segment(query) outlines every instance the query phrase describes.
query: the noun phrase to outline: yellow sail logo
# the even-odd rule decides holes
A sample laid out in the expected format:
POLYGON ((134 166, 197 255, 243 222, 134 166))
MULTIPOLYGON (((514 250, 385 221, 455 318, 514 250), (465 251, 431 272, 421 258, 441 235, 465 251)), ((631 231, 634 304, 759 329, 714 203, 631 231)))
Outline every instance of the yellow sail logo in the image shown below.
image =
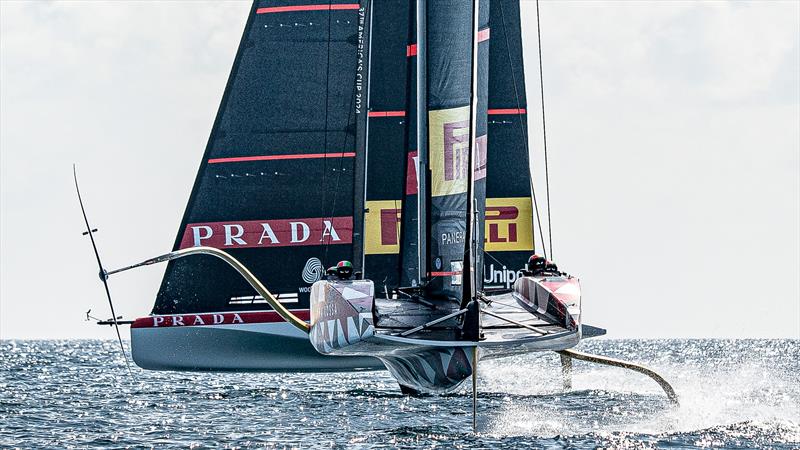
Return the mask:
POLYGON ((532 206, 530 197, 520 197, 516 198, 486 198, 484 247, 485 251, 512 251, 533 250, 534 246, 533 237, 532 206))
POLYGON ((401 200, 382 200, 378 201, 367 201, 367 211, 364 219, 365 229, 364 248, 365 254, 395 254, 399 253, 400 243, 400 233, 402 204, 401 200))
MULTIPOLYGON (((516 198, 492 198, 486 199, 486 206, 484 244, 486 251, 532 251, 534 247, 531 197, 518 197, 516 198)), ((368 211, 365 215, 365 242, 364 246, 366 254, 398 254, 400 249, 400 240, 402 201, 398 200, 367 201, 368 211)))
POLYGON ((431 173, 431 195, 434 197, 464 193, 467 189, 467 178, 469 159, 469 145, 470 131, 469 127, 470 113, 469 106, 449 109, 429 111, 429 161, 431 173))

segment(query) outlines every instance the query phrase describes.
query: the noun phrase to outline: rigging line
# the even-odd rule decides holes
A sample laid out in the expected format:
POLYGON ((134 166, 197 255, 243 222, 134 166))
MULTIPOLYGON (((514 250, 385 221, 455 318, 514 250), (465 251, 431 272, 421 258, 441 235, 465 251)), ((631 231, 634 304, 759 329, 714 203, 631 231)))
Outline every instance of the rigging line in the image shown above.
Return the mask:
POLYGON ((541 38, 540 17, 539 6, 539 0, 536 0, 537 34, 539 67, 541 103, 542 119, 543 143, 544 158, 546 189, 546 201, 547 211, 548 233, 550 258, 554 260, 553 252, 551 218, 551 207, 549 181, 548 154, 547 149, 545 110, 544 89, 543 74, 542 53, 541 38))
MULTIPOLYGON (((494 303, 514 309, 518 309, 523 312, 529 312, 528 310, 520 306, 516 305, 509 304, 498 301, 494 299, 490 299, 491 303, 494 304, 494 303)), ((533 319, 525 319, 528 320, 535 320, 533 319)))
MULTIPOLYGON (((511 56, 510 47, 505 16, 503 6, 503 1, 499 1, 502 25, 508 59, 511 67, 511 71, 517 108, 518 112, 521 109, 520 97, 513 59, 511 56)), ((547 260, 547 249, 544 247, 545 243, 541 219, 532 174, 529 166, 529 181, 536 218, 544 255, 547 260)), ((530 152, 530 148, 527 131, 523 125, 522 114, 519 117, 519 129, 525 144, 526 152, 530 152)))
MULTIPOLYGON (((330 58, 331 36, 331 22, 332 12, 328 13, 328 24, 326 48, 326 73, 325 96, 325 117, 324 140, 324 152, 326 156, 323 166, 323 175, 322 179, 323 190, 321 198, 322 200, 321 209, 324 217, 325 206, 327 195, 327 171, 328 137, 329 126, 328 121, 330 89, 330 58)), ((324 271, 327 266, 327 261, 329 242, 324 244, 323 261, 324 271)), ((329 0, 328 7, 329 11, 333 0, 329 0)), ((336 193, 334 193, 334 200, 336 197, 336 193)), ((331 215, 334 213, 332 209, 331 215)), ((324 227, 323 232, 324 235, 324 227)))
POLYGON ((546 330, 536 327, 529 325, 523 323, 500 315, 486 310, 482 310, 483 313, 493 317, 513 324, 530 330, 539 333, 543 335, 550 334, 546 330))
POLYGON ((497 263, 504 267, 506 267, 506 264, 505 264, 492 255, 491 253, 487 251, 483 248, 480 248, 480 249, 484 256, 488 256, 497 263))
POLYGON ((468 309, 464 308, 444 316, 438 318, 403 332, 399 335, 405 337, 427 328, 445 321, 455 317, 466 313, 468 309))

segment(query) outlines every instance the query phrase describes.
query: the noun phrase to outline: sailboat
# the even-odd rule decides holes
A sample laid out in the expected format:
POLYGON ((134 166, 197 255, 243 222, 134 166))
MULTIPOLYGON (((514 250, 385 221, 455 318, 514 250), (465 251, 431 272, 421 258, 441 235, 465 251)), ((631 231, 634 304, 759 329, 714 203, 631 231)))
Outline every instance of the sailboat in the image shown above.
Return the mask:
POLYGON ((104 283, 113 274, 144 265, 169 262, 150 315, 130 321, 132 360, 144 369, 194 371, 338 371, 387 369, 407 394, 450 392, 475 375, 479 360, 544 351, 559 351, 566 368, 571 358, 610 362, 572 350, 582 339, 606 333, 602 329, 582 324, 580 280, 548 264, 541 268, 526 267, 536 248, 534 236, 535 208, 530 168, 519 0, 358 1, 256 0, 253 4, 172 251, 132 266, 100 273, 104 283), (348 270, 327 269, 341 261, 348 270))

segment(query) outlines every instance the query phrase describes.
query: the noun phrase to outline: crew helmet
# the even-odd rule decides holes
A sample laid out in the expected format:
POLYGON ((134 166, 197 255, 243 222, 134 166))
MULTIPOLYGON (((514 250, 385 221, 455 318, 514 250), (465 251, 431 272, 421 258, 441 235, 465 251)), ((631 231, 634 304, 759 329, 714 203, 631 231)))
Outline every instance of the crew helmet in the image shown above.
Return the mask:
POLYGON ((352 276, 353 272, 353 266, 351 262, 346 260, 338 262, 336 268, 337 274, 340 278, 344 279, 348 279, 352 276))
POLYGON ((528 270, 533 272, 545 270, 547 264, 547 260, 543 257, 534 253, 528 260, 528 270))

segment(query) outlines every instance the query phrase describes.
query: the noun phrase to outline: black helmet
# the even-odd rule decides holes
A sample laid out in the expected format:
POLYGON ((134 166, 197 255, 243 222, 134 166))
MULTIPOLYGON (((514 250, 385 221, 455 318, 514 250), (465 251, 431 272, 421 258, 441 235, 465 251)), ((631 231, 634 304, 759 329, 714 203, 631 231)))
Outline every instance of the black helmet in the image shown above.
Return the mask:
POLYGON ((528 270, 533 272, 540 271, 544 270, 546 267, 547 261, 544 257, 534 254, 528 259, 528 270))
POLYGON ((338 263, 336 267, 337 273, 338 276, 343 279, 348 279, 352 276, 353 272, 353 264, 349 261, 343 260, 338 263))
POLYGON ((548 260, 547 262, 546 260, 545 270, 549 272, 552 272, 559 273, 557 265, 553 262, 548 260))
POLYGON ((330 276, 334 276, 337 275, 337 270, 336 266, 332 266, 326 269, 326 275, 330 277, 330 276))

